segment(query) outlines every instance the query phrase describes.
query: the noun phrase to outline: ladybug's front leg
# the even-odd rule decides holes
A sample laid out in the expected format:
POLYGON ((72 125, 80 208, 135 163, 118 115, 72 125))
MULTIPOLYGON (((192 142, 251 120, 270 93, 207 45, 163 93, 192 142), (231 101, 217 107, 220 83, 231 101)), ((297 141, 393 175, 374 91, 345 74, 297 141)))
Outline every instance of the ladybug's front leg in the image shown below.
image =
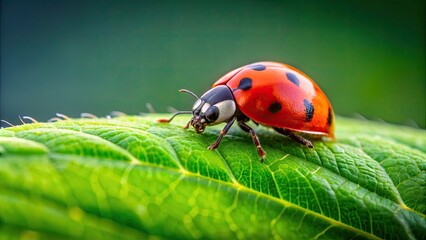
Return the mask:
POLYGON ((257 149, 258 154, 261 158, 261 161, 263 164, 266 153, 262 148, 260 144, 259 138, 258 137, 256 133, 251 127, 244 123, 245 122, 239 121, 241 122, 238 122, 239 127, 243 130, 247 132, 251 135, 253 142, 255 145, 257 149))
POLYGON ((185 126, 182 128, 187 129, 188 129, 190 124, 192 120, 189 120, 185 126))
POLYGON ((219 145, 224 135, 226 135, 228 131, 235 121, 236 119, 236 117, 234 117, 230 119, 220 133, 219 137, 217 139, 213 144, 208 147, 208 150, 212 150, 217 148, 219 145))

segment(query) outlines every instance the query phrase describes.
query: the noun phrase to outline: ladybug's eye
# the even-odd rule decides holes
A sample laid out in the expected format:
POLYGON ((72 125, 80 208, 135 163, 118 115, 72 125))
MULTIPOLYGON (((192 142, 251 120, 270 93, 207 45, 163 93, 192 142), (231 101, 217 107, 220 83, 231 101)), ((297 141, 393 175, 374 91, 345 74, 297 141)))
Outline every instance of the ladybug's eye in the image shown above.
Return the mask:
POLYGON ((206 110, 204 114, 205 114, 205 118, 209 121, 208 122, 212 123, 216 121, 219 115, 219 110, 216 106, 212 106, 210 107, 206 110))

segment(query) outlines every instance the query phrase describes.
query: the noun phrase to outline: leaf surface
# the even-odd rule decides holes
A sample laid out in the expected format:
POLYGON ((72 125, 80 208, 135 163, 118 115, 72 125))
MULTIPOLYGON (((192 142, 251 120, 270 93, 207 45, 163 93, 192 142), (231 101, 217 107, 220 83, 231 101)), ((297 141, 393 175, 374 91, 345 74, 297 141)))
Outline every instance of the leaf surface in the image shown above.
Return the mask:
POLYGON ((73 238, 135 239, 146 238, 170 238, 189 239, 198 238, 249 239, 253 238, 298 239, 426 239, 426 132, 422 130, 337 117, 337 142, 314 141, 315 149, 308 149, 264 127, 255 127, 267 155, 265 163, 261 163, 249 136, 235 127, 225 136, 218 150, 210 151, 206 149, 217 138, 222 126, 209 127, 202 135, 182 128, 188 118, 178 118, 171 124, 159 124, 155 120, 166 115, 150 115, 143 117, 128 116, 111 119, 75 119, 50 123, 28 124, 0 130, 0 237, 20 238, 27 237, 44 239, 73 238))

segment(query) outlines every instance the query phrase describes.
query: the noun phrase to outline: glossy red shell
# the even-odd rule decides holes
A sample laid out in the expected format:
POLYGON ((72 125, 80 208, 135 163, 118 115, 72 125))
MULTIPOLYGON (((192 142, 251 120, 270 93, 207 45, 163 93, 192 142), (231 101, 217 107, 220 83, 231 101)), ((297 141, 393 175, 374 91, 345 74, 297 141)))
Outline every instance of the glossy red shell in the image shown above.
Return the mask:
POLYGON ((214 83, 213 87, 220 85, 227 85, 233 92, 234 97, 238 107, 244 114, 254 121, 263 125, 274 127, 285 128, 295 131, 313 134, 325 135, 334 139, 334 115, 332 107, 328 99, 324 93, 313 80, 299 70, 295 68, 285 64, 274 62, 257 62, 236 69, 226 74, 214 83), (250 89, 239 89, 240 83, 245 78, 249 78, 251 81, 250 89), (279 105, 278 111, 272 104, 279 105))

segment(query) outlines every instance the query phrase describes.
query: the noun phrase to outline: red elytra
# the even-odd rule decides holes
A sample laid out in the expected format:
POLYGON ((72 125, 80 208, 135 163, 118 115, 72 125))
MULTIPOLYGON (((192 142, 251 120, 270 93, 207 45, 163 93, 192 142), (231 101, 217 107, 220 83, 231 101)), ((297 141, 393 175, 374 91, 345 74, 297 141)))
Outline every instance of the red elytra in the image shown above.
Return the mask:
POLYGON ((178 114, 193 114, 192 119, 186 124, 185 129, 192 125, 197 133, 202 133, 207 125, 214 125, 226 122, 226 126, 222 130, 218 138, 208 149, 212 150, 218 147, 223 137, 236 120, 240 128, 250 134, 255 145, 262 163, 266 154, 262 148, 257 134, 246 122, 251 120, 256 123, 271 127, 280 133, 289 137, 295 141, 311 148, 313 147, 312 143, 294 132, 306 133, 315 136, 326 136, 334 140, 334 115, 332 107, 326 96, 312 79, 297 69, 285 64, 274 62, 257 62, 236 69, 226 74, 214 83, 211 89, 198 98, 194 93, 184 89, 179 91, 189 93, 197 99, 191 111, 178 111, 169 119, 160 119, 159 122, 170 122, 178 114))
POLYGON ((241 67, 226 74, 214 83, 212 87, 220 85, 225 85, 232 89, 234 97, 239 109, 248 117, 256 122, 266 126, 285 128, 293 131, 313 134, 324 135, 334 140, 334 115, 332 107, 327 97, 314 81, 301 71, 291 66, 285 64, 274 62, 258 62, 241 67), (252 82, 251 88, 246 90, 241 90, 237 88, 244 78, 250 78, 252 82), (269 109, 273 103, 277 103, 281 105, 281 110, 272 113, 269 109))

